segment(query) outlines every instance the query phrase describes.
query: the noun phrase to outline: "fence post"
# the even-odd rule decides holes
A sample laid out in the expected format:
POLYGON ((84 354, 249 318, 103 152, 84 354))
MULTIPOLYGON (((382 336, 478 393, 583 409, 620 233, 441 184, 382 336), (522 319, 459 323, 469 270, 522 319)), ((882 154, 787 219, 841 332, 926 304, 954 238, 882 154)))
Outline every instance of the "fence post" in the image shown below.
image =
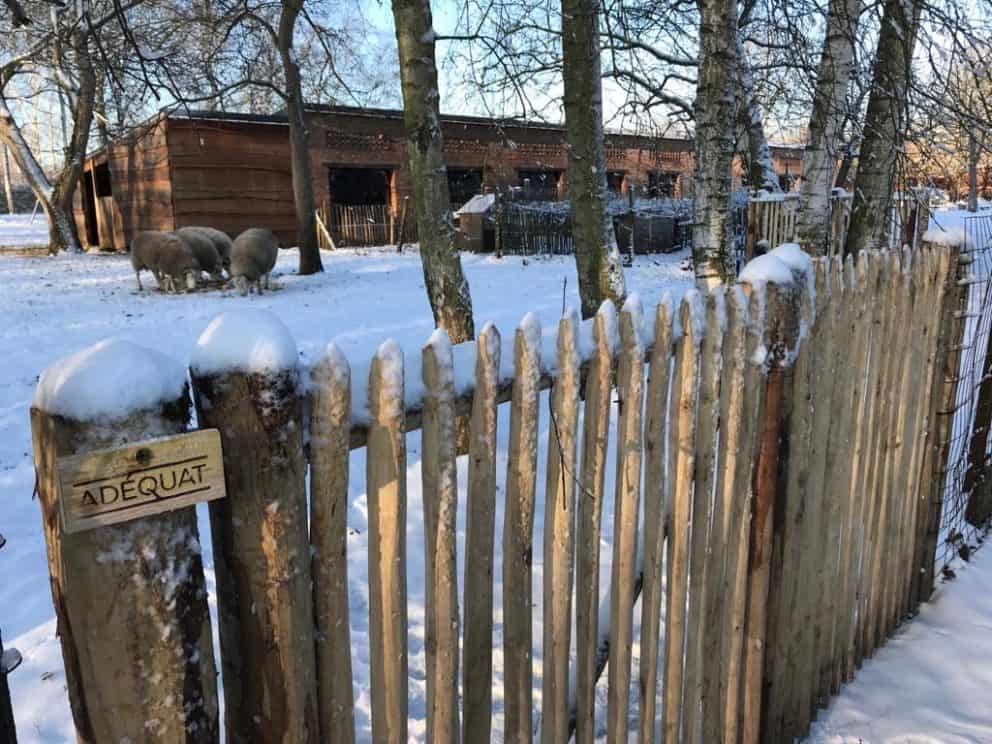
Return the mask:
POLYGON ((912 607, 928 599, 933 592, 936 554, 957 389, 957 379, 960 374, 960 356, 965 324, 963 314, 967 306, 969 285, 961 281, 968 273, 970 255, 962 254, 958 245, 938 246, 933 247, 941 255, 940 260, 944 269, 944 284, 939 305, 938 347, 930 410, 933 414, 929 428, 931 432, 925 454, 924 476, 929 478, 929 493, 926 499, 928 508, 921 508, 921 515, 926 515, 927 522, 916 565, 920 566, 919 574, 914 581, 912 596, 912 607))
POLYGON ((192 506, 129 521, 71 533, 65 532, 60 514, 57 458, 185 431, 189 422, 189 395, 182 366, 155 351, 120 341, 101 343, 56 363, 42 374, 31 410, 35 469, 48 555, 51 586, 73 718, 79 742, 216 742, 218 737, 217 695, 210 623, 195 511, 192 506), (144 389, 122 394, 121 380, 148 380, 144 389))
POLYGON ((347 533, 351 378, 349 363, 335 345, 331 344, 311 371, 310 442, 310 542, 313 554, 312 559, 313 594, 317 635, 316 660, 321 741, 349 744, 354 741, 353 696, 348 584, 347 533))
POLYGON ((296 345, 286 328, 274 315, 261 311, 239 311, 220 314, 201 335, 191 358, 191 374, 199 423, 221 430, 228 498, 210 503, 224 689, 226 730, 230 742, 317 742, 319 733, 310 556, 307 522, 301 388, 298 377, 296 345))
POLYGON ((763 394, 763 415, 758 427, 758 453, 752 477, 753 496, 751 538, 747 569, 748 594, 741 704, 742 727, 741 741, 745 744, 757 742, 761 736, 764 681, 763 677, 772 554, 776 503, 786 484, 790 451, 790 418, 794 370, 789 365, 788 358, 797 343, 799 330, 799 293, 795 285, 770 283, 765 286, 743 282, 746 292, 765 292, 765 348, 768 355, 763 394))

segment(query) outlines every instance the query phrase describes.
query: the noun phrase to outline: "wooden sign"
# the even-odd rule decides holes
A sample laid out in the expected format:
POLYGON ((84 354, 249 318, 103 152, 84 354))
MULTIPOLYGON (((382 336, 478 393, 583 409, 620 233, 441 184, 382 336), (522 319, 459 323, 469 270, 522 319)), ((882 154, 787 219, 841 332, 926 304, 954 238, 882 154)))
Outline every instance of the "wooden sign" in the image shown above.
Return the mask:
POLYGON ((226 495, 220 435, 216 428, 144 441, 118 448, 102 450, 61 458, 57 461, 63 529, 68 533, 131 520, 223 497, 226 495))

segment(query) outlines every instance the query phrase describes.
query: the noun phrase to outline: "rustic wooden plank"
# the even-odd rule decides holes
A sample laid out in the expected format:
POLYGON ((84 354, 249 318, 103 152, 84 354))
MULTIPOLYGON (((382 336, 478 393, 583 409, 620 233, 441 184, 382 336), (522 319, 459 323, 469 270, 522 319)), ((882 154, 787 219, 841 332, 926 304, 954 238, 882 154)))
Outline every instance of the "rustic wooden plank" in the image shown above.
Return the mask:
POLYGON ((639 744, 649 744, 655 741, 657 680, 664 551, 666 535, 665 520, 666 510, 671 498, 671 457, 667 442, 674 314, 674 306, 670 295, 665 295, 656 307, 654 344, 650 356, 644 430, 645 477, 644 482, 644 566, 642 584, 642 613, 640 643, 641 653, 639 673, 639 744))
POLYGON ((723 589, 726 595, 722 600, 724 629, 720 650, 720 691, 721 711, 712 714, 714 721, 709 723, 710 713, 704 708, 704 739, 734 744, 738 741, 747 597, 748 563, 751 523, 751 490, 752 476, 758 454, 757 427, 763 416, 762 371, 756 355, 763 346, 763 331, 758 322, 763 313, 761 292, 752 291, 749 298, 741 285, 735 285, 728 293, 728 331, 724 338, 724 382, 721 386, 720 417, 727 424, 721 428, 719 450, 724 459, 718 475, 716 497, 722 501, 726 541, 723 589), (714 730, 715 724, 720 724, 720 730, 714 730))
POLYGON ((463 655, 463 718, 462 741, 490 741, 491 731, 492 693, 493 580, 495 524, 497 440, 497 397, 501 349, 501 339, 497 327, 487 323, 478 336, 473 403, 471 417, 468 474, 464 588, 465 595, 463 655))
MULTIPOLYGON (((801 685, 797 665, 807 628, 804 622, 805 608, 801 605, 800 587, 808 561, 804 549, 810 528, 807 510, 809 499, 808 486, 810 443, 814 417, 811 404, 816 388, 814 377, 814 345, 808 337, 801 338, 792 368, 793 382, 788 406, 792 439, 782 487, 777 493, 770 572, 770 590, 768 603, 765 677, 766 695, 763 708, 762 740, 766 742, 791 741, 796 734, 796 701, 801 685)), ((800 289, 801 325, 807 334, 816 333, 814 298, 807 289, 807 277, 794 270, 795 282, 800 289)))
POLYGON ((374 742, 402 742, 407 740, 408 708, 407 690, 408 686, 406 560, 406 445, 403 430, 404 401, 403 353, 395 341, 387 341, 379 347, 372 361, 369 383, 369 406, 372 422, 369 431, 366 464, 369 534, 370 675, 371 679, 372 737, 374 742))
POLYGON ((936 379, 930 410, 933 414, 931 427, 932 433, 928 447, 929 460, 922 476, 930 480, 926 502, 926 524, 922 527, 923 537, 918 565, 922 567, 918 582, 914 584, 914 604, 928 600, 933 591, 937 542, 939 534, 953 417, 958 375, 959 353, 954 350, 963 344, 964 319, 956 314, 966 306, 969 286, 959 281, 959 277, 968 275, 968 266, 961 261, 971 256, 962 256, 958 246, 940 246, 942 285, 938 331, 938 349, 936 379))
POLYGON ((575 484, 577 471, 576 459, 579 377, 578 316, 570 312, 561 319, 558 331, 558 375, 552 388, 545 501, 543 567, 544 596, 543 653, 541 737, 543 741, 566 741, 568 736, 569 657, 570 653, 574 543, 575 484))
POLYGON ((315 619, 320 739, 348 744, 354 742, 354 706, 349 615, 347 531, 351 373, 347 360, 337 347, 332 344, 311 371, 310 416, 310 535, 315 619))
POLYGON ((220 429, 225 453, 225 476, 229 497, 209 503, 213 552, 218 591, 218 612, 223 672, 226 728, 231 739, 250 740, 316 742, 319 736, 313 602, 306 497, 306 462, 303 449, 302 388, 296 366, 270 372, 250 373, 236 369, 219 372, 197 370, 195 362, 191 370, 199 425, 220 429))
POLYGON ((504 740, 509 744, 529 744, 532 740, 532 624, 531 619, 532 585, 533 526, 537 465, 537 438, 539 421, 541 328, 535 315, 527 314, 517 329, 514 344, 514 378, 512 389, 506 487, 503 545, 502 594, 504 626, 504 740))
POLYGON ((593 350, 585 383, 585 396, 580 488, 578 511, 576 564, 576 723, 575 732, 577 744, 591 744, 595 738, 594 718, 597 672, 596 663, 599 640, 599 557, 602 505, 610 418, 613 360, 616 350, 617 322, 616 311, 611 301, 606 300, 600 308, 593 321, 593 350))
POLYGON ((220 435, 216 428, 145 440, 121 447, 91 451, 60 458, 56 464, 59 483, 59 504, 64 532, 69 533, 132 520, 224 497, 225 488, 220 435))
POLYGON ((700 381, 697 402, 697 418, 690 539, 689 596, 686 623, 686 647, 684 680, 682 737, 688 741, 699 741, 702 734, 702 711, 706 660, 704 656, 704 648, 710 636, 720 633, 718 627, 707 628, 706 588, 710 578, 710 525, 712 513, 715 477, 717 427, 722 359, 721 355, 725 317, 725 300, 723 287, 716 287, 705 298, 705 335, 702 341, 700 357, 700 381))
POLYGON ((192 742, 206 744, 217 741, 219 728, 215 663, 195 508, 190 507, 73 534, 63 532, 58 505, 59 483, 56 460, 148 437, 176 435, 186 429, 189 419, 189 400, 185 388, 181 395, 116 420, 82 421, 55 415, 34 407, 30 411, 38 497, 46 542, 51 587, 65 672, 65 686, 79 742, 131 740, 137 744, 192 742), (175 585, 161 581, 166 576, 176 578, 175 585))
POLYGON ((777 500, 785 487, 784 475, 788 470, 793 371, 786 361, 799 340, 799 289, 793 285, 745 285, 745 291, 766 294, 758 299, 764 324, 761 348, 767 352, 767 370, 764 381, 762 416, 757 435, 759 451, 753 477, 753 498, 751 531, 748 558, 748 591, 740 720, 741 741, 748 744, 759 741, 761 734, 766 640, 771 559, 777 500))
POLYGON ((699 383, 699 366, 700 346, 705 330, 701 325, 703 314, 702 300, 698 292, 690 291, 683 298, 679 311, 679 322, 682 333, 675 343, 675 355, 670 408, 672 419, 669 424, 669 451, 674 458, 672 497, 666 516, 667 531, 666 570, 666 633, 663 680, 662 741, 666 744, 674 744, 680 740, 683 692, 683 662, 685 650, 686 624, 685 612, 688 584, 692 479, 695 469, 696 423, 696 401, 699 383))
POLYGON ((459 735, 458 696, 459 615, 457 587, 456 522, 458 493, 455 442, 454 391, 454 367, 450 341, 444 329, 437 329, 422 350, 422 374, 424 386, 424 423, 422 439, 422 474, 425 538, 426 600, 425 604, 426 626, 425 649, 427 676, 427 740, 440 742, 455 742, 459 735))
POLYGON ((624 303, 620 318, 621 351, 617 373, 618 411, 614 513, 613 554, 611 572, 608 695, 608 736, 612 741, 627 742, 629 697, 631 673, 631 647, 633 639, 633 611, 638 558, 638 542, 642 456, 642 415, 644 396, 644 355, 640 340, 642 309, 637 295, 633 295, 624 303))

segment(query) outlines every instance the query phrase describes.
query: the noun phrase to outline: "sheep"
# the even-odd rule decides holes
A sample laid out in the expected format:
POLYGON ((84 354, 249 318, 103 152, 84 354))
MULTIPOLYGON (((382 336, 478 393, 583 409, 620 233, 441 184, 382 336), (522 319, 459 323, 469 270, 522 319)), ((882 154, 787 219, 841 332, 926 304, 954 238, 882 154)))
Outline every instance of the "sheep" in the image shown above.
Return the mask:
POLYGON ((253 285, 261 295, 263 286, 269 290, 269 277, 277 259, 279 244, 277 237, 270 230, 259 228, 251 228, 241 233, 234 241, 231 252, 230 275, 243 297, 248 294, 253 285))
POLYGON ((192 251, 202 269, 208 273, 212 279, 219 280, 223 279, 222 264, 222 259, 212 239, 206 234, 202 228, 194 227, 184 227, 176 230, 176 234, 185 241, 192 251))
POLYGON ((188 245, 178 236, 172 232, 148 231, 136 236, 131 245, 131 260, 136 276, 139 291, 143 290, 140 279, 140 270, 150 270, 161 288, 165 291, 178 291, 177 279, 185 282, 187 289, 196 289, 200 266, 188 245))
POLYGON ((220 257, 223 268, 229 272, 230 268, 230 256, 232 244, 232 239, 225 232, 211 227, 201 226, 185 228, 182 230, 195 230, 207 237, 212 242, 220 257))

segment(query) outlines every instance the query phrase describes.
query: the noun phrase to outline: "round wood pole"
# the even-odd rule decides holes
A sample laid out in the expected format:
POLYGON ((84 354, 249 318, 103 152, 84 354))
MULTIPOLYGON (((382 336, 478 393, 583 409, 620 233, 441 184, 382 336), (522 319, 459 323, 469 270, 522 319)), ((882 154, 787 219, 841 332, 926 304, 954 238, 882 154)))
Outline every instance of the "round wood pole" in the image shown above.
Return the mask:
POLYGON ((72 533, 64 532, 59 501, 58 458, 184 432, 189 424, 189 397, 182 366, 156 352, 122 342, 104 342, 55 365, 43 374, 31 413, 35 469, 47 549, 52 594, 66 675, 66 683, 78 741, 84 744, 127 741, 133 744, 160 742, 216 742, 218 738, 217 695, 209 613, 194 506, 72 533), (131 407, 114 386, 127 377, 140 379, 154 369, 160 378, 148 382, 150 394, 133 396, 131 407), (156 382, 163 394, 154 401, 156 382), (167 381, 170 366, 177 376, 167 381))
POLYGON ((302 400, 294 344, 286 329, 274 316, 253 311, 220 315, 201 336, 190 366, 200 426, 220 429, 223 445, 227 498, 209 504, 217 589, 227 740, 234 743, 263 742, 302 744, 319 741, 314 624, 305 484, 306 465, 302 439, 302 400))

